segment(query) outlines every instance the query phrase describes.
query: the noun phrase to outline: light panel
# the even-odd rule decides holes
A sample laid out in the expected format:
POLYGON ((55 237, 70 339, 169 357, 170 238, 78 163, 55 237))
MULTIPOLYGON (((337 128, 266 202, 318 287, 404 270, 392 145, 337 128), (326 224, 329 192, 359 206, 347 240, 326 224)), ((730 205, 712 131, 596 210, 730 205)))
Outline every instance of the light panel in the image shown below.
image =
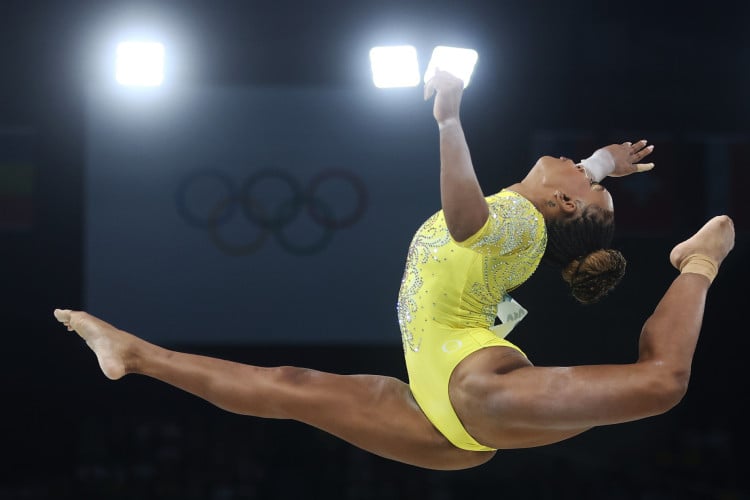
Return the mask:
POLYGON ((435 73, 436 68, 450 73, 464 81, 464 88, 468 86, 475 66, 478 59, 478 53, 473 49, 442 46, 438 46, 433 49, 432 55, 424 75, 424 81, 427 82, 435 73))
POLYGON ((399 46, 381 46, 373 47, 370 51, 370 58, 374 85, 379 88, 412 87, 419 85, 420 81, 420 74, 416 48, 409 45, 399 46))
POLYGON ((155 42, 122 42, 117 46, 116 73, 116 79, 119 84, 127 86, 160 86, 163 80, 164 56, 164 49, 162 44, 155 42))

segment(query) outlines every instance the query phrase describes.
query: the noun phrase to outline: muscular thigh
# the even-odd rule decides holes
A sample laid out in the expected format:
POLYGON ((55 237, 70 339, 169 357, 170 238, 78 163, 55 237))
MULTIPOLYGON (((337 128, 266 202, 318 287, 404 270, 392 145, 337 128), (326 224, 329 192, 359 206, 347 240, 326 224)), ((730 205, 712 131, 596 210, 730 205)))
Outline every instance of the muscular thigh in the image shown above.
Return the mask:
POLYGON ((412 395, 408 385, 396 378, 373 375, 339 375, 311 370, 301 370, 294 374, 295 381, 289 389, 297 394, 288 398, 289 404, 286 409, 287 416, 324 430, 359 447, 383 457, 426 468, 437 469, 461 469, 475 466, 487 462, 495 452, 474 452, 458 449, 442 436, 423 414, 412 395))
POLYGON ((660 393, 660 378, 652 375, 645 363, 638 365, 594 365, 570 367, 535 367, 525 357, 503 348, 492 348, 474 353, 458 366, 451 381, 450 395, 457 413, 464 423, 467 430, 480 442, 496 448, 537 446, 556 442, 581 433, 593 427, 625 422, 653 415, 660 393))

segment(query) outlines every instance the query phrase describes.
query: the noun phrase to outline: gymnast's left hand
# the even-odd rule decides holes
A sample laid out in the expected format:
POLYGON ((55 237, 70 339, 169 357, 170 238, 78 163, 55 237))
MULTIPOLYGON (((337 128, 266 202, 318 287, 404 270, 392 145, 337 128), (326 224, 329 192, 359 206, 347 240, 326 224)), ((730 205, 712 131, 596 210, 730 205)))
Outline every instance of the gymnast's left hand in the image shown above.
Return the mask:
POLYGON ((613 172, 608 175, 611 177, 621 177, 635 173, 649 171, 654 167, 654 163, 642 163, 645 157, 649 155, 654 149, 654 145, 649 145, 645 139, 633 143, 629 142, 625 142, 621 144, 612 144, 603 148, 611 154, 615 163, 615 167, 613 172))
POLYGON ((435 94, 433 110, 433 115, 439 125, 443 125, 453 121, 458 121, 460 105, 464 86, 461 79, 448 72, 437 69, 434 76, 425 83, 424 92, 424 97, 426 101, 435 94))

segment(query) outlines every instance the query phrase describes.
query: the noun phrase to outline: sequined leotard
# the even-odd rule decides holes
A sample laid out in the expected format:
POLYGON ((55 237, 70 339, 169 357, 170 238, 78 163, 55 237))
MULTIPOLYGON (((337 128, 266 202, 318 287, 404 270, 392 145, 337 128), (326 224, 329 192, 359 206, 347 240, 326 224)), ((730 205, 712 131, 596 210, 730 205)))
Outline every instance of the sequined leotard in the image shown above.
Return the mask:
POLYGON ((508 189, 487 197, 490 212, 488 220, 478 232, 463 242, 456 243, 449 234, 442 210, 431 216, 417 231, 410 245, 398 300, 397 311, 411 390, 417 402, 430 421, 456 446, 463 449, 485 451, 492 450, 473 439, 463 427, 451 405, 448 393, 448 384, 452 371, 462 359, 479 349, 491 346, 507 346, 520 350, 517 346, 495 335, 489 328, 494 324, 498 304, 508 292, 520 285, 535 271, 544 252, 547 236, 543 216, 527 199, 508 189))

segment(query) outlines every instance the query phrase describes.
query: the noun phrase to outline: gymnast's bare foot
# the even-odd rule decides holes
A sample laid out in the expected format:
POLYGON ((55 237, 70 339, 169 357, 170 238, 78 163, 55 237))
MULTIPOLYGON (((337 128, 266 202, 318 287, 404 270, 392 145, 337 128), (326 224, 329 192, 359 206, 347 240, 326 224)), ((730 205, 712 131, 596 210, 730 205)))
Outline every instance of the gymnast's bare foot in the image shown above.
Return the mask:
POLYGON ((100 366, 105 376, 115 381, 128 373, 128 365, 134 351, 135 344, 139 339, 83 311, 76 311, 55 309, 54 314, 57 320, 64 324, 71 331, 76 331, 86 342, 96 355, 100 366))
POLYGON ((713 260, 718 267, 734 247, 735 237, 734 225, 732 219, 725 215, 720 215, 712 218, 691 237, 675 246, 670 254, 670 261, 675 268, 680 269, 683 260, 692 254, 702 254, 713 260))

